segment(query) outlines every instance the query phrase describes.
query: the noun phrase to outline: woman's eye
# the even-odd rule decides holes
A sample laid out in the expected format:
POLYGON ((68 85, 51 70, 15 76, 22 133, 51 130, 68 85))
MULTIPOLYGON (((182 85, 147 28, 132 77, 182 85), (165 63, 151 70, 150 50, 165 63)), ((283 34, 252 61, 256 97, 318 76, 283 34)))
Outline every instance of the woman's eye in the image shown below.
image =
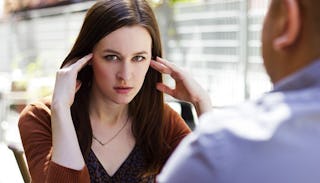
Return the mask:
POLYGON ((104 57, 107 61, 115 61, 119 60, 117 56, 115 55, 108 55, 104 57))
POLYGON ((140 56, 136 56, 132 59, 136 62, 140 62, 146 59, 144 58, 146 57, 140 56))

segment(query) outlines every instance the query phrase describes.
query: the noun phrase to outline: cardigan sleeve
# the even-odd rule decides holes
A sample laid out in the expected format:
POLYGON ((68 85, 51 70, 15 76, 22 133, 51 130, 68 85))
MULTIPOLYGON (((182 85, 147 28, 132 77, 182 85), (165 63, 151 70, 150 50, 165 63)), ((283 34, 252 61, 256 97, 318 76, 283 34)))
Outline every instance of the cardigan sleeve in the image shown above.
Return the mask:
POLYGON ((165 132, 165 137, 167 142, 170 147, 170 151, 168 152, 168 156, 172 155, 171 154, 179 144, 184 137, 185 137, 192 132, 186 123, 178 113, 172 109, 169 105, 165 104, 164 110, 165 118, 165 124, 164 128, 165 132))
POLYGON ((19 130, 25 153, 31 177, 33 183, 54 182, 65 182, 90 183, 90 177, 86 166, 81 170, 74 170, 57 164, 51 160, 52 144, 51 117, 50 103, 39 102, 39 103, 30 104, 21 112, 19 120, 19 130))

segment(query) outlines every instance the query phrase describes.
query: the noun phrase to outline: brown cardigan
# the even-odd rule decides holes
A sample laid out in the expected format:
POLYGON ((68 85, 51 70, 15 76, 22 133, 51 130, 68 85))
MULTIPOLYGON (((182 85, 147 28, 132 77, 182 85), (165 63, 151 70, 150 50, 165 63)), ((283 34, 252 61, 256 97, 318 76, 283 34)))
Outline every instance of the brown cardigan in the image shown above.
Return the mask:
MULTIPOLYGON (((21 138, 24 148, 29 168, 33 183, 54 182, 61 182, 90 183, 90 178, 88 170, 86 166, 80 171, 71 169, 57 164, 52 161, 51 160, 52 140, 51 125, 51 121, 50 100, 44 101, 28 105, 21 113, 19 121, 19 127, 21 138)), ((190 130, 180 115, 167 105, 165 105, 165 128, 166 133, 165 137, 171 146, 175 148, 186 135, 190 133, 190 130)))

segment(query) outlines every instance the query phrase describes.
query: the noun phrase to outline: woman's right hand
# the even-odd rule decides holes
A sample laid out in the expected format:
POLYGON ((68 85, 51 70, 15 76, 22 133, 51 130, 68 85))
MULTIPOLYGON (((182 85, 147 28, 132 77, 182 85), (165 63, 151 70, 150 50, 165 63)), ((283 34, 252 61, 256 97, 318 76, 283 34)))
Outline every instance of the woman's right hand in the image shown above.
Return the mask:
POLYGON ((81 87, 81 83, 77 78, 78 72, 90 61, 92 57, 92 53, 91 53, 87 55, 78 60, 74 63, 65 65, 64 67, 58 70, 56 74, 56 79, 53 94, 52 101, 52 105, 55 106, 65 107, 70 108, 73 103, 75 95, 75 94, 79 89, 81 87))
POLYGON ((75 62, 70 61, 69 64, 65 65, 64 67, 57 71, 55 85, 52 99, 51 108, 51 116, 52 138, 52 161, 56 163, 65 167, 77 170, 81 170, 85 165, 84 158, 83 158, 72 119, 71 112, 70 108, 74 100, 75 94, 81 86, 80 81, 77 81, 77 77, 78 73, 92 58, 92 54, 88 54, 75 62))

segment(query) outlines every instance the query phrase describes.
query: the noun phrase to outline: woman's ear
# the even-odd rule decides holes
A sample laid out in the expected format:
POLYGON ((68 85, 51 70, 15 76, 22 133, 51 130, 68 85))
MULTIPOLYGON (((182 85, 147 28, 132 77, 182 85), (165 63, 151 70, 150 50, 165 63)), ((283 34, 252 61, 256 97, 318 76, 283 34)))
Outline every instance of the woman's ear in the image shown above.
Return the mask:
POLYGON ((284 17, 281 18, 284 18, 284 22, 280 24, 282 32, 278 37, 274 40, 273 45, 276 50, 281 50, 285 48, 294 44, 298 37, 301 30, 301 21, 299 5, 298 0, 283 0, 282 3, 283 3, 283 7, 281 11, 284 11, 280 14, 284 17))

